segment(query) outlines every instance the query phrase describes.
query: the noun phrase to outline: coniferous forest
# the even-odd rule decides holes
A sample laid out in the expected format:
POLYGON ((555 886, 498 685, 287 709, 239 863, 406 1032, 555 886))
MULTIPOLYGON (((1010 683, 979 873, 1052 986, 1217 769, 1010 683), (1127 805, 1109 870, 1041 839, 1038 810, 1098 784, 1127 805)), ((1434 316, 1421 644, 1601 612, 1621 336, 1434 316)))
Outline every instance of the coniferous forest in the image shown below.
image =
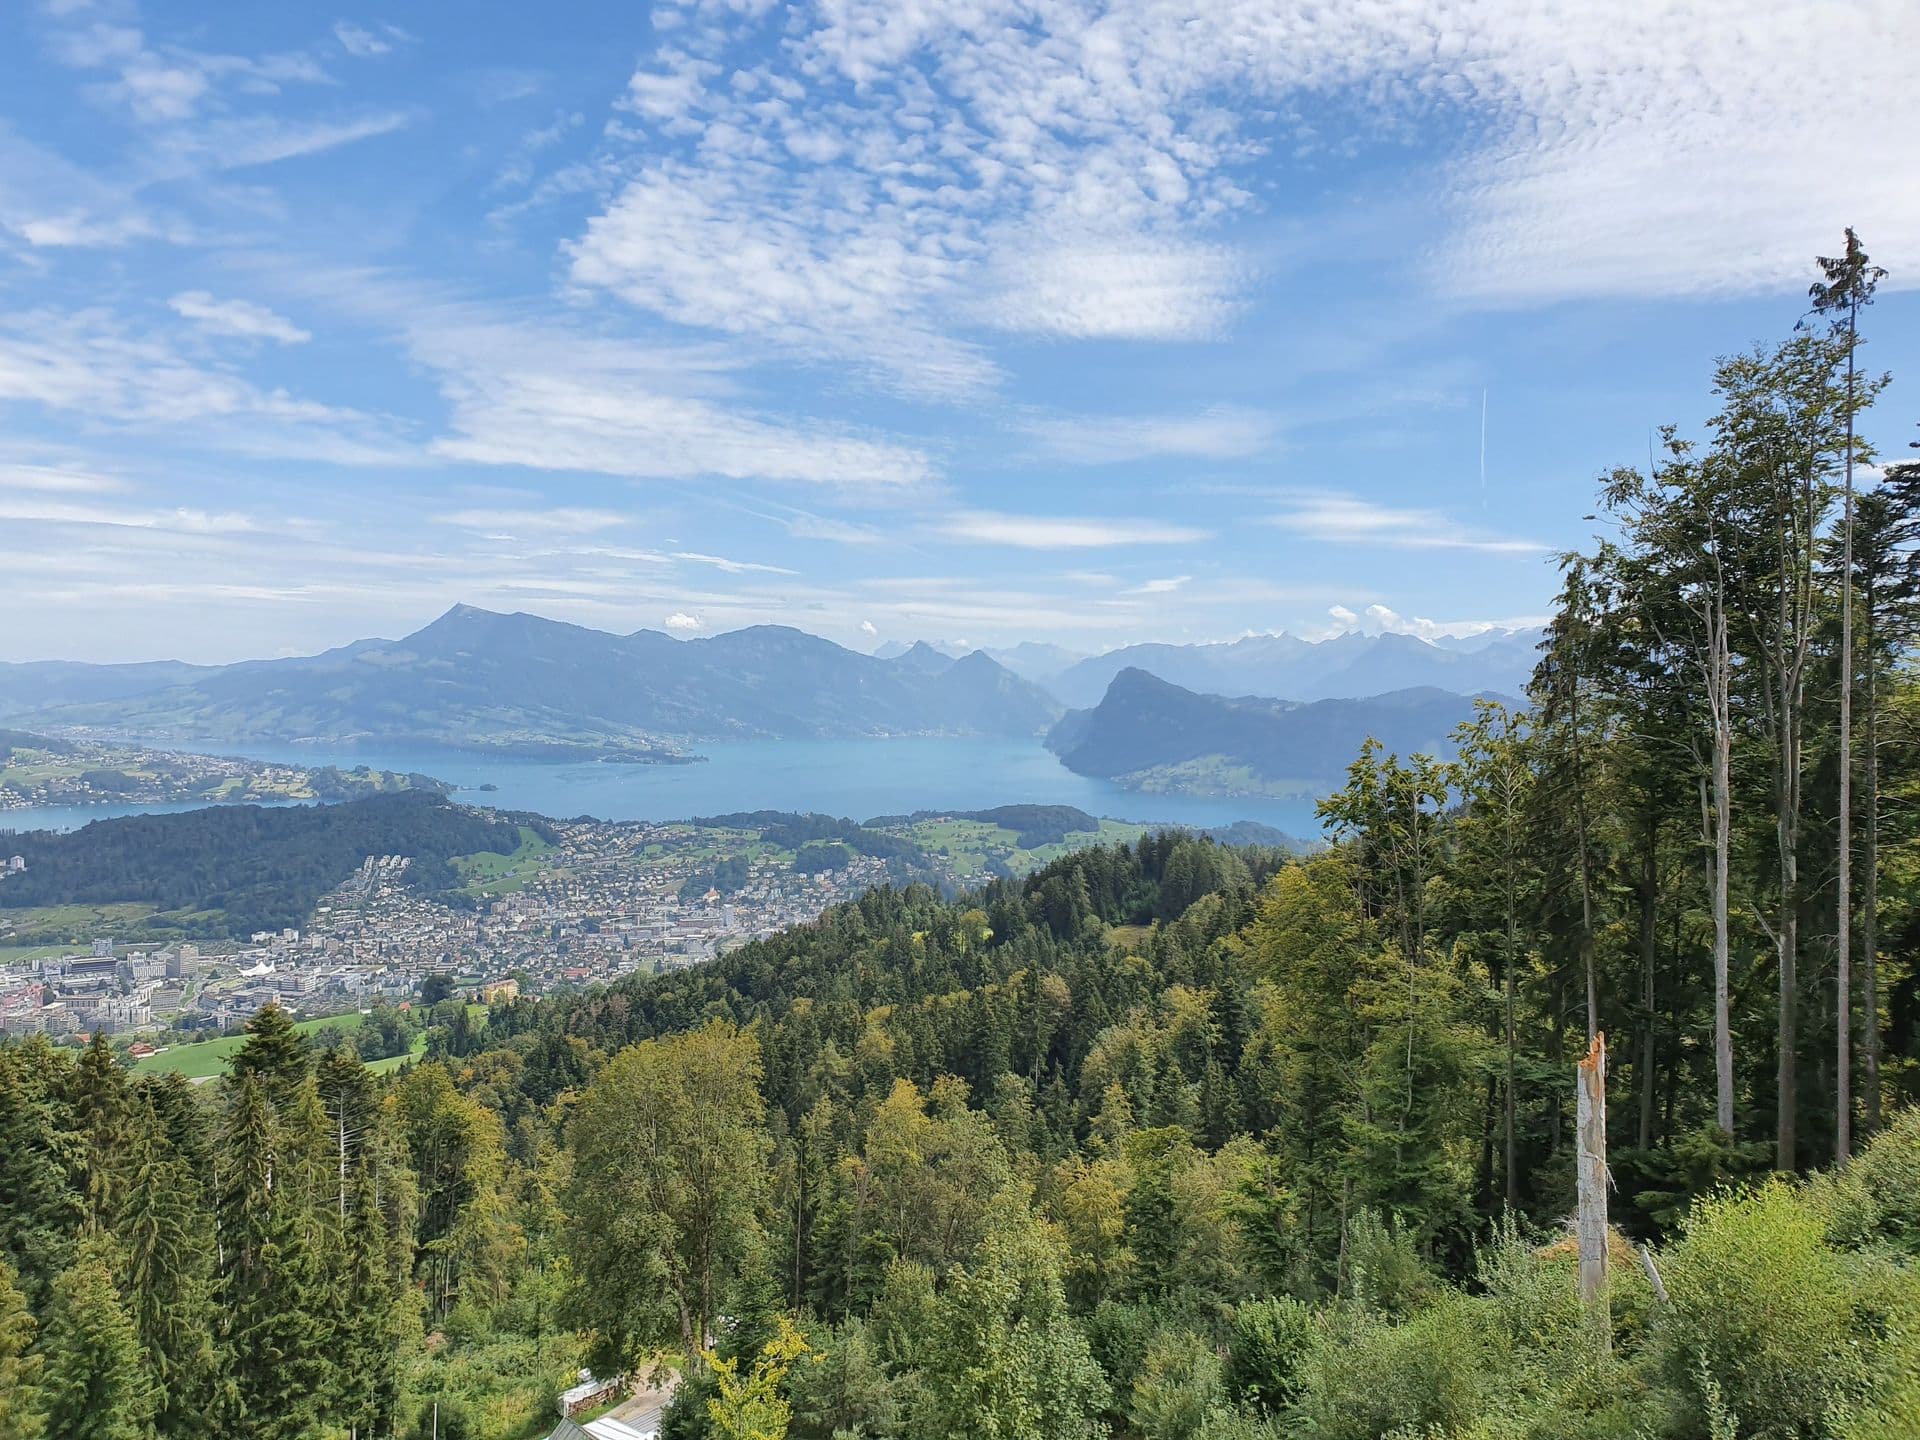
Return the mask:
POLYGON ((127 1074, 101 1040, 79 1053, 36 1039, 0 1048, 0 1435, 74 1440, 544 1437, 576 1371, 684 1374, 663 1432, 676 1440, 887 1437, 1416 1440, 1887 1440, 1920 1434, 1920 910, 1920 688, 1909 665, 1920 614, 1920 466, 1871 454, 1860 432, 1885 379, 1868 362, 1876 270, 1850 233, 1784 338, 1714 365, 1706 423, 1663 431, 1650 459, 1602 479, 1595 547, 1562 558, 1562 587, 1526 704, 1483 703, 1446 764, 1365 744, 1323 811, 1331 843, 1306 857, 1164 832, 952 899, 920 886, 883 890, 700 968, 573 997, 515 1001, 436 1032, 428 1060, 375 1077, 348 1048, 314 1048, 277 1009, 259 1014, 228 1078, 203 1086, 127 1074), (1575 1283, 1575 1064, 1600 1034, 1610 1052, 1606 1140, 1613 1230, 1605 1292, 1588 1304, 1575 1283))

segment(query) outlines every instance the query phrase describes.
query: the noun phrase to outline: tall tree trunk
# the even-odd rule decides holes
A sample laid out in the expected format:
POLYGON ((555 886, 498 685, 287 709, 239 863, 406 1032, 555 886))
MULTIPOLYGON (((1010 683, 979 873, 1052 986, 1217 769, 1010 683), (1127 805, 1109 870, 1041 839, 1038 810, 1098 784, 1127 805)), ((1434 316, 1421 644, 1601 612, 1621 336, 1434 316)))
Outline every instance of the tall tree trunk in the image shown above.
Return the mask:
POLYGON ((1651 1147, 1655 1094, 1656 1037, 1655 1032, 1655 979, 1659 813, 1650 806, 1647 814, 1646 845, 1643 853, 1640 892, 1639 938, 1642 964, 1641 985, 1642 1022, 1637 1081, 1639 1109, 1636 1143, 1642 1151, 1651 1147))
MULTIPOLYGON (((1730 887, 1731 743, 1731 661, 1723 577, 1719 578, 1710 622, 1709 657, 1709 700, 1713 715, 1711 848, 1713 859, 1711 905, 1714 928, 1714 1038, 1717 1124, 1730 1137, 1734 1132, 1734 1080, 1730 1012, 1729 891, 1730 887)), ((1720 563, 1716 540, 1715 567, 1718 575, 1720 563)))
POLYGON ((1864 1106, 1864 1123, 1869 1134, 1878 1130, 1881 1120, 1880 1029, 1877 960, 1878 930, 1878 875, 1879 777, 1877 674, 1874 651, 1872 600, 1869 596, 1867 619, 1865 752, 1866 823, 1863 849, 1864 893, 1861 917, 1862 943, 1862 1082, 1864 1106))
POLYGON ((1851 1065, 1852 1061, 1851 882, 1852 695, 1855 681, 1853 592, 1854 502, 1853 465, 1856 371, 1854 347, 1857 337, 1857 306, 1850 310, 1847 388, 1847 448, 1845 457, 1841 615, 1842 626, 1839 704, 1835 951, 1836 955, 1835 1162, 1846 1160, 1852 1149, 1851 1065))

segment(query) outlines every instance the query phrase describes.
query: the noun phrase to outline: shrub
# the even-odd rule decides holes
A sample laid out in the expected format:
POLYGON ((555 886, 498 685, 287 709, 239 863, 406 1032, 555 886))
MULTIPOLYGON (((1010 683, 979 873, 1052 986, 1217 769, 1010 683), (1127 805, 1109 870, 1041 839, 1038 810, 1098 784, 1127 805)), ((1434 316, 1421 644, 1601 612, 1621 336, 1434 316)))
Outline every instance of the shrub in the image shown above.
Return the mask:
POLYGON ((1144 1440, 1187 1440, 1201 1429, 1210 1413, 1224 1403, 1223 1367, 1216 1351, 1204 1337, 1189 1331, 1164 1331, 1152 1341, 1132 1386, 1129 1414, 1133 1426, 1144 1440))
POLYGON ((1792 1437, 1817 1435, 1828 1412, 1861 1392, 1862 1368, 1854 1327, 1853 1281, 1843 1257, 1825 1243, 1822 1221, 1786 1184, 1776 1181, 1746 1194, 1723 1193, 1701 1201, 1685 1222, 1683 1238, 1667 1254, 1662 1265, 1672 1300, 1659 1337, 1669 1381, 1690 1397, 1704 1429, 1711 1382, 1726 1413, 1753 1435, 1792 1437))
POLYGON ((1242 1403, 1268 1412, 1292 1403, 1300 1391, 1303 1369, 1317 1339, 1318 1329, 1312 1307, 1290 1297, 1242 1303, 1235 1311, 1231 1327, 1228 1378, 1231 1391, 1242 1403))
POLYGON ((1374 1440, 1391 1435, 1453 1434, 1467 1428, 1484 1409, 1483 1378, 1493 1374, 1501 1359, 1474 1300, 1447 1290, 1411 1319, 1395 1324, 1357 1310, 1335 1312, 1325 1342, 1314 1347, 1296 1408, 1304 1431, 1320 1440, 1374 1440))

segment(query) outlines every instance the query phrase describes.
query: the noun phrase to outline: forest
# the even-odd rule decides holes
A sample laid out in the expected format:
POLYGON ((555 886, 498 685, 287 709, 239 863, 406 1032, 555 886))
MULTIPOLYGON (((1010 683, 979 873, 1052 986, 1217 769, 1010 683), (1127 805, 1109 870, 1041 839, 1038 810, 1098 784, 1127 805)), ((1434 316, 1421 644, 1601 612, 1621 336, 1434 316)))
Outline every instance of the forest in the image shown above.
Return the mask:
POLYGON ((7 847, 27 860, 27 868, 0 887, 0 906, 18 908, 140 900, 165 913, 148 922, 155 931, 215 938, 306 924, 319 898, 351 877, 368 854, 410 855, 408 885, 425 893, 443 891, 461 883, 448 859, 480 852, 512 853, 520 844, 522 823, 549 839, 553 832, 540 817, 493 814, 454 804, 433 789, 413 789, 330 804, 283 806, 230 805, 96 821, 69 833, 39 831, 7 836, 7 847))
POLYGON ((1910 964, 1920 923, 1920 689, 1907 663, 1920 613, 1920 466, 1878 462, 1855 424, 1882 387, 1860 343, 1877 273, 1851 235, 1786 339, 1716 364, 1711 420, 1602 482, 1607 538, 1562 562, 1563 585, 1526 706, 1481 705, 1446 763, 1366 744, 1322 810, 1331 843, 1309 856, 1160 832, 950 899, 923 885, 886 887, 702 967, 551 1000, 520 999, 436 1032, 425 1061, 376 1079, 347 1047, 313 1048, 275 1008, 258 1015, 227 1079, 202 1087, 125 1073, 103 1041, 77 1053, 37 1038, 0 1046, 0 1434, 95 1439, 545 1436, 576 1372, 684 1375, 663 1433, 675 1440, 1077 1440, 1892 1440, 1920 1433, 1920 985, 1910 964), (1602 1034, 1612 1056, 1606 1142, 1613 1185, 1607 1285, 1589 1303, 1574 1280, 1575 1063, 1602 1034))

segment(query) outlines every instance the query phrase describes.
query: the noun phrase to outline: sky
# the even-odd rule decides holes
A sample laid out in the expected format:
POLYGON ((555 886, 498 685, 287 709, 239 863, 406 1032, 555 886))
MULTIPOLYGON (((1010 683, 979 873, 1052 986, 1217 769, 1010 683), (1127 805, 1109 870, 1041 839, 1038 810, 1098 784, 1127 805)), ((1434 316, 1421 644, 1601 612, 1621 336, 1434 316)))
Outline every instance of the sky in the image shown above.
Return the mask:
POLYGON ((1681 0, 1377 0, 1364 6, 1272 0, 906 0, 394 3, 370 9, 224 0, 12 0, 0 22, 0 659, 233 661, 406 633, 457 602, 690 637, 772 620, 868 650, 890 640, 1076 648, 1363 628, 1461 632, 1543 616, 1560 552, 1589 543, 1597 476, 1645 460, 1653 427, 1705 419, 1712 357, 1786 334, 1802 315, 1814 264, 1852 223, 1891 275, 1866 321, 1870 361, 1897 374, 1865 431, 1888 453, 1919 433, 1920 251, 1919 5, 1681 0))

